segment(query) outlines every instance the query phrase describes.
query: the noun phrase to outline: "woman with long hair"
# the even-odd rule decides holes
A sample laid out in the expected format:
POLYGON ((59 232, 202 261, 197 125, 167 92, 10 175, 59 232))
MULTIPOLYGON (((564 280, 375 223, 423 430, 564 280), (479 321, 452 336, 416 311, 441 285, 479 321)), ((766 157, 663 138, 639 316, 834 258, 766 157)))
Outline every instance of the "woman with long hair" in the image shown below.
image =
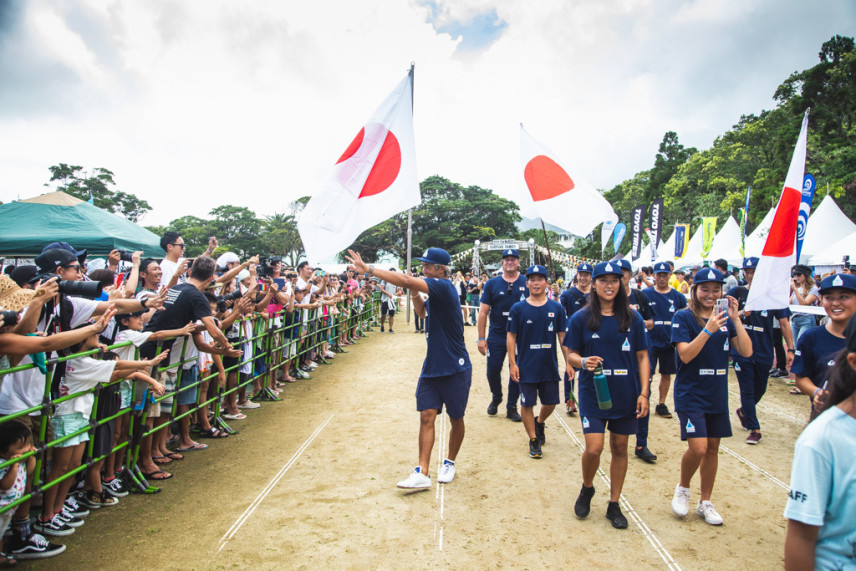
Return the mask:
POLYGON ((796 441, 791 476, 790 489, 784 515, 788 519, 785 546, 785 569, 839 569, 852 568, 856 559, 856 493, 852 493, 856 485, 856 348, 856 315, 851 317, 845 330, 846 346, 834 360, 822 413, 810 423, 796 441))
POLYGON ((723 277, 719 270, 704 267, 695 276, 688 308, 677 312, 672 321, 671 340, 678 355, 674 392, 674 405, 680 421, 680 437, 689 445, 681 460, 680 478, 671 503, 672 511, 681 518, 688 514, 691 478, 700 471, 701 493, 696 512, 710 525, 722 525, 723 521, 710 500, 718 466, 718 454, 721 438, 732 436, 728 404, 728 367, 731 345, 745 358, 752 356, 752 343, 739 317, 737 299, 728 296, 728 312, 717 309, 717 301, 722 299, 723 277))
MULTIPOLYGON (((817 304, 819 297, 819 291, 811 275, 811 269, 804 265, 799 264, 794 266, 792 273, 790 304, 793 305, 812 306, 817 304)), ((801 335, 810 328, 816 325, 815 316, 805 313, 794 313, 791 318, 791 325, 793 333, 794 342, 796 343, 801 335)))
POLYGON ((604 446, 606 429, 610 430, 610 495, 606 516, 615 528, 624 529, 629 525, 618 504, 627 470, 629 436, 637 433, 637 419, 648 415, 650 371, 644 322, 638 312, 631 309, 623 282, 621 265, 614 262, 602 262, 594 267, 592 274, 594 284, 589 303, 572 316, 563 344, 569 349, 567 367, 581 369, 579 381, 579 407, 585 441, 585 449, 582 456, 582 487, 574 507, 576 517, 585 518, 590 512, 591 500, 594 494, 593 480, 598 469, 604 446), (595 382, 606 383, 609 395, 597 394, 595 382))

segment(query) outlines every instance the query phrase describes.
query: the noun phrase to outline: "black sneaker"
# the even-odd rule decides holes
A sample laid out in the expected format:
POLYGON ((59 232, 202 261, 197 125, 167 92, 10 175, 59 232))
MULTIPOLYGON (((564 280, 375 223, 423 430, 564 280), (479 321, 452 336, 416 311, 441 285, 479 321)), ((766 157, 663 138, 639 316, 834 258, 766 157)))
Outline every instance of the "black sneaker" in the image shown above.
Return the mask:
POLYGON ((81 518, 90 515, 90 510, 80 505, 74 495, 69 494, 66 499, 64 506, 67 511, 74 516, 81 518))
POLYGON ((536 459, 540 459, 542 456, 541 446, 538 437, 530 439, 529 444, 529 452, 530 458, 536 459))
POLYGON ((381 332, 385 332, 385 330, 384 325, 381 325, 380 330, 381 332))
POLYGON ((390 334, 394 334, 394 333, 393 329, 390 328, 389 332, 390 334))
POLYGON ((46 540, 44 536, 33 532, 24 542, 16 538, 9 541, 9 554, 20 560, 39 559, 52 557, 63 553, 66 549, 65 545, 52 544, 46 540))
POLYGON ((546 443, 545 432, 545 423, 538 422, 538 417, 534 418, 536 437, 541 445, 543 445, 546 443))
POLYGON ((658 457, 650 451, 645 445, 641 447, 636 447, 635 451, 635 455, 639 458, 643 460, 648 463, 655 463, 658 457))
POLYGON ((57 515, 57 517, 70 527, 77 528, 83 526, 85 522, 82 518, 74 515, 70 513, 67 507, 63 506, 63 508, 57 515))
POLYGON ((501 404, 502 400, 493 399, 487 409, 487 414, 493 416, 497 414, 498 410, 498 405, 501 404))
POLYGON ((581 488, 579 495, 575 503, 574 508, 575 515, 579 518, 584 518, 589 515, 590 511, 591 500, 595 492, 595 487, 588 488, 583 485, 581 488))
POLYGON ((673 416, 665 403, 661 403, 656 405, 655 410, 656 414, 661 417, 666 418, 672 418, 673 416))
POLYGON ((509 407, 507 411, 506 417, 514 422, 521 422, 522 418, 517 411, 517 407, 509 407))
POLYGON ((606 518, 610 520, 614 528, 619 529, 626 529, 628 526, 628 522, 626 518, 622 513, 618 502, 609 502, 606 514, 606 518))
POLYGON ((120 478, 114 478, 106 482, 103 478, 101 481, 103 490, 116 498, 126 497, 129 493, 125 488, 120 478))
POLYGON ((66 524, 59 516, 59 514, 55 514, 49 521, 43 522, 38 517, 33 525, 35 530, 46 535, 57 536, 67 536, 74 533, 75 529, 66 524))

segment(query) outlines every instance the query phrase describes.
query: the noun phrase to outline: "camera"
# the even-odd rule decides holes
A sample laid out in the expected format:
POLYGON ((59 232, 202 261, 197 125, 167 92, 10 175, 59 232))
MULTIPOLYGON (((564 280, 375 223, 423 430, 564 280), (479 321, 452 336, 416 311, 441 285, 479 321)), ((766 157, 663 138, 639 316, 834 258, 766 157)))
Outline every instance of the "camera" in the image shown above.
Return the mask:
POLYGON ((91 299, 96 299, 102 296, 102 284, 98 281, 85 281, 59 280, 58 285, 59 293, 71 296, 81 297, 91 299))
POLYGON ((132 262, 133 260, 132 259, 133 253, 123 249, 119 249, 118 252, 120 255, 120 260, 123 261, 128 262, 132 262))
POLYGON ((275 266, 282 261, 280 256, 269 256, 267 257, 261 257, 257 266, 257 274, 259 278, 272 277, 273 275, 275 266))
POLYGON ((227 302, 232 301, 238 300, 243 296, 242 292, 238 289, 228 294, 224 295, 217 296, 217 308, 218 312, 224 312, 227 308, 227 302))
POLYGON ((0 318, 2 318, 2 323, 0 323, 0 326, 12 326, 17 325, 18 321, 18 313, 14 311, 10 310, 2 310, 0 313, 0 318))

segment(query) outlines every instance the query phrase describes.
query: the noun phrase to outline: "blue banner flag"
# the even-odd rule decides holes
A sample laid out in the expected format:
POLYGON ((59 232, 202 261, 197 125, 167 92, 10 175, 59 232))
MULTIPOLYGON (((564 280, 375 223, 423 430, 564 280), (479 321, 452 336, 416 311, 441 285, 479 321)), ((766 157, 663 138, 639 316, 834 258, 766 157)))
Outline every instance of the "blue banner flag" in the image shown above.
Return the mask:
POLYGON ((626 225, 623 223, 618 223, 615 227, 613 233, 613 242, 615 254, 618 255, 620 246, 625 236, 626 232, 626 225))
POLYGON ((799 262, 803 241, 805 237, 806 230, 816 184, 814 177, 810 173, 804 176, 803 186, 801 192, 801 200, 798 218, 797 235, 797 243, 796 258, 798 264, 799 262))

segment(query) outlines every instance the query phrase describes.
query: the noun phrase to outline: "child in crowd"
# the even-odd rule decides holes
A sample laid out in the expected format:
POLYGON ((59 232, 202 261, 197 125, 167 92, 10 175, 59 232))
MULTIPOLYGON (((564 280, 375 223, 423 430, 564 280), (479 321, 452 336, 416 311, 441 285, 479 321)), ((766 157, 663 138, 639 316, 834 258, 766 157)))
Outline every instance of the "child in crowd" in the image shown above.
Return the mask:
MULTIPOLYGON (((11 460, 20 459, 22 455, 34 450, 29 427, 16 420, 11 420, 0 425, 0 464, 11 460)), ((0 508, 8 506, 23 496, 25 490, 27 473, 33 471, 35 466, 35 456, 30 456, 25 462, 20 460, 0 470, 0 508)), ((16 510, 10 509, 0 514, 0 538, 4 535, 16 510)), ((14 565, 17 560, 0 552, 0 565, 7 566, 14 565)))

